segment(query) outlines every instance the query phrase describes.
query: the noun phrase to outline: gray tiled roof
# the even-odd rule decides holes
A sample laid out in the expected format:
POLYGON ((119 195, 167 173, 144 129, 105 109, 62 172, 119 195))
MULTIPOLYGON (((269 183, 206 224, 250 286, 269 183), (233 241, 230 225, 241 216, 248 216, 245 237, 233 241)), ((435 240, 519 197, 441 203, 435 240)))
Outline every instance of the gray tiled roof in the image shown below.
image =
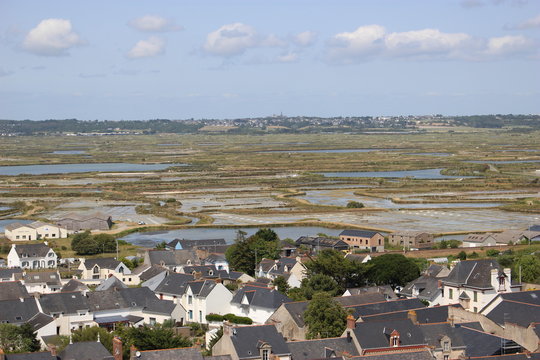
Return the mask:
POLYGON ((313 247, 324 247, 344 249, 348 248, 349 245, 342 240, 338 239, 334 239, 325 237, 313 237, 303 236, 299 238, 295 242, 297 246, 304 245, 309 245, 313 247))
POLYGON ((431 354, 429 350, 416 350, 412 351, 402 351, 395 353, 380 354, 355 357, 351 358, 353 359, 362 360, 360 359, 371 360, 433 360, 435 359, 431 354))
POLYGON ((252 358, 260 355, 260 346, 264 343, 271 345, 272 353, 278 355, 284 355, 291 354, 282 335, 277 330, 274 325, 259 325, 257 326, 249 326, 235 327, 231 335, 231 340, 234 347, 239 358, 242 359, 252 358))
POLYGON ((409 319, 404 320, 379 321, 369 322, 362 322, 356 323, 356 327, 353 331, 362 349, 366 350, 370 349, 385 348, 390 347, 390 335, 395 329, 400 335, 400 346, 407 346, 422 345, 427 343, 422 332, 418 326, 413 324, 409 319))
POLYGON ((86 285, 79 281, 75 279, 72 279, 66 283, 61 289, 61 292, 71 292, 76 291, 89 290, 89 289, 86 285))
POLYGON ((116 268, 120 263, 120 261, 119 261, 114 258, 95 258, 91 259, 85 259, 84 264, 84 265, 86 269, 90 269, 97 265, 101 268, 104 269, 110 269, 112 270, 116 268))
POLYGON ((217 268, 213 265, 195 265, 193 266, 184 266, 183 268, 183 272, 187 274, 192 274, 195 272, 199 273, 200 272, 203 277, 217 277, 217 268))
POLYGON ((54 317, 44 314, 40 312, 41 313, 38 313, 29 320, 28 323, 33 327, 34 331, 36 331, 40 329, 44 326, 54 321, 54 317))
POLYGON ((103 291, 97 291, 88 293, 88 302, 91 311, 95 312, 115 309, 136 308, 142 308, 144 312, 149 312, 170 315, 176 306, 172 301, 162 300, 158 299, 152 291, 144 286, 140 288, 133 288, 117 289, 113 288, 103 291))
POLYGON ((190 261, 192 265, 196 263, 197 259, 196 255, 190 250, 149 250, 148 254, 150 261, 150 265, 162 265, 166 266, 185 265, 190 261))
POLYGON ((250 306, 254 306, 259 307, 270 309, 276 309, 284 303, 292 301, 291 299, 277 290, 264 287, 249 285, 247 285, 242 288, 238 290, 231 300, 231 303, 240 304, 245 295, 248 299, 250 306))
POLYGON ((442 348, 441 341, 444 336, 450 337, 452 348, 465 348, 465 343, 462 337, 462 332, 459 326, 455 328, 448 323, 435 323, 431 324, 423 325, 418 328, 421 330, 428 345, 436 349, 442 348))
POLYGON ((163 349, 158 350, 154 350, 140 351, 140 357, 137 357, 137 359, 144 360, 176 360, 180 359, 185 360, 202 360, 204 359, 199 349, 192 347, 187 348, 163 349))
POLYGON ((19 281, 10 281, 8 282, 0 282, 0 301, 16 299, 29 297, 26 287, 19 281))
POLYGON ((18 299, 14 300, 8 300, 0 301, 0 323, 4 322, 16 324, 20 324, 26 322, 36 315, 39 311, 38 307, 34 298, 26 298, 22 301, 18 299))
MULTIPOLYGON (((446 322, 448 319, 448 309, 450 306, 455 307, 462 308, 462 306, 458 304, 453 305, 438 306, 415 309, 416 314, 418 323, 423 324, 446 322)), ((364 321, 370 321, 393 320, 404 319, 408 318, 408 312, 411 310, 403 310, 399 311, 382 314, 377 314, 370 316, 363 316, 362 319, 364 321)))
POLYGON ((101 291, 106 290, 112 288, 125 288, 129 287, 116 277, 115 276, 111 276, 101 283, 96 287, 95 291, 101 291))
POLYGON ((208 296, 215 287, 217 285, 215 281, 211 280, 200 280, 198 281, 193 281, 188 283, 188 285, 195 296, 205 298, 208 296))
POLYGON ((537 303, 533 305, 525 303, 510 301, 502 301, 486 315, 489 319, 501 325, 507 322, 519 325, 523 327, 528 327, 531 323, 540 321, 540 307, 537 303))
POLYGON ((38 243, 36 244, 18 244, 14 245, 16 252, 19 256, 19 257, 23 257, 23 255, 27 255, 29 257, 45 257, 48 253, 52 249, 48 246, 43 243, 38 243))
POLYGON ((46 283, 50 285, 61 285, 61 281, 59 273, 56 271, 42 271, 38 272, 29 272, 24 275, 24 283, 46 283))
POLYGON ((317 359, 327 357, 331 357, 327 355, 339 356, 343 355, 350 356, 355 356, 359 355, 354 343, 345 337, 340 338, 332 338, 312 340, 287 342, 287 345, 294 360, 306 360, 317 359))
POLYGON ((46 352, 23 353, 13 354, 6 354, 5 357, 6 360, 57 360, 61 359, 56 356, 52 356, 50 352, 46 351, 46 352))
POLYGON ((353 316, 357 318, 365 316, 401 311, 416 309, 421 309, 426 307, 420 300, 415 298, 416 299, 406 299, 390 301, 386 301, 369 304, 362 305, 351 307, 354 311, 353 316))
POLYGON ((53 293, 41 295, 39 301, 41 305, 43 312, 47 314, 59 313, 66 314, 74 314, 81 310, 88 310, 90 307, 87 298, 80 292, 67 292, 61 293, 53 293))
POLYGON ((218 239, 202 239, 198 240, 180 239, 176 239, 180 244, 182 247, 182 249, 190 249, 203 246, 211 248, 214 246, 226 245, 226 243, 225 239, 221 238, 216 238, 218 239))
POLYGON ((351 236, 356 237, 371 238, 376 235, 381 233, 378 232, 365 230, 354 230, 350 229, 352 230, 345 230, 340 233, 339 236, 351 236))
POLYGON ((160 293, 169 294, 173 295, 180 296, 184 294, 187 283, 194 280, 194 276, 190 274, 174 273, 169 273, 164 279, 157 287, 155 290, 156 293, 160 293))
POLYGON ((9 279, 16 278, 13 280, 18 280, 17 277, 22 277, 22 274, 23 272, 21 268, 14 268, 10 269, 0 269, 0 279, 9 279))
MULTIPOLYGON (((150 266, 143 265, 141 266, 145 266, 144 270, 140 272, 140 276, 139 277, 141 281, 145 281, 150 279, 157 275, 163 273, 161 272, 167 271, 167 269, 163 267, 158 265, 154 265, 150 266)), ((139 269, 138 267, 133 273, 138 274, 137 269, 139 269)))
POLYGON ((491 270, 496 268, 499 272, 503 270, 496 260, 490 259, 485 259, 481 260, 474 260, 460 261, 451 271, 447 278, 442 282, 446 283, 485 289, 492 287, 491 282, 491 270))
POLYGON ((466 351, 466 355, 471 357, 495 355, 500 353, 501 345, 505 340, 497 336, 481 331, 481 326, 477 323, 472 323, 468 324, 455 325, 459 332, 460 330, 461 337, 467 348, 466 351))
POLYGON ((87 341, 85 342, 76 342, 72 344, 68 344, 64 350, 60 352, 59 356, 61 360, 112 360, 113 358, 112 354, 99 342, 95 341, 87 341))
POLYGON ((439 284, 439 280, 443 280, 443 278, 439 278, 432 276, 427 275, 423 275, 418 278, 412 281, 405 285, 405 286, 400 292, 400 294, 410 297, 414 296, 413 295, 413 288, 416 288, 419 292, 417 297, 424 300, 433 301, 440 293, 439 284))

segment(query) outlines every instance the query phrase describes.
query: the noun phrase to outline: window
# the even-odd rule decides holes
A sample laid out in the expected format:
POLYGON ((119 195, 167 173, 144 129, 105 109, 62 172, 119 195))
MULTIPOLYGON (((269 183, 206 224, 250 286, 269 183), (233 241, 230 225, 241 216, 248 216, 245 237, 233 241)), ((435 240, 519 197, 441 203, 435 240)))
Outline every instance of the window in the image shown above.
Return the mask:
POLYGON ((444 356, 443 360, 449 360, 449 355, 444 355, 444 356))
POLYGON ((189 320, 193 320, 193 310, 189 310, 188 315, 189 320))
POLYGON ((203 323, 201 322, 203 322, 203 316, 202 311, 199 311, 199 322, 203 323))
POLYGON ((443 351, 449 351, 450 345, 448 341, 447 341, 443 343, 443 351))
POLYGON ((475 314, 476 313, 478 312, 478 308, 476 307, 473 308, 475 314))
POLYGON ((478 301, 478 295, 477 291, 474 291, 473 294, 473 301, 476 302, 478 301))
POLYGON ((269 349, 263 349, 262 352, 262 360, 269 360, 269 349))
POLYGON ((396 337, 392 337, 392 346, 395 347, 399 346, 399 337, 395 336, 396 337))
POLYGON ((21 237, 18 235, 17 234, 16 239, 19 239, 21 237))
POLYGON ((153 326, 156 324, 156 318, 150 317, 149 320, 150 325, 153 326))
POLYGON ((188 297, 188 304, 192 304, 193 300, 193 298, 190 294, 188 297))
POLYGON ((449 289, 448 296, 449 299, 453 299, 453 289, 449 289))

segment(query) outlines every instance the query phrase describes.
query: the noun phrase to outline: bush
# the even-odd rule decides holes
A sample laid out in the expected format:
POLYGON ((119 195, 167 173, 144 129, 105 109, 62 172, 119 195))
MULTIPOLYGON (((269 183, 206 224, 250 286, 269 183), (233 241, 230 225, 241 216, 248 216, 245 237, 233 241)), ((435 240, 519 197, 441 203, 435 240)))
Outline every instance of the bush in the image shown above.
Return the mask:
POLYGON ((212 322, 219 322, 223 321, 223 316, 218 314, 209 314, 205 317, 207 321, 212 322))
POLYGON ((364 204, 360 202, 354 201, 349 201, 346 206, 348 208, 363 208, 364 206, 364 204))
POLYGON ((486 252, 486 256, 490 257, 494 257, 498 256, 500 252, 498 250, 494 249, 488 249, 486 252))

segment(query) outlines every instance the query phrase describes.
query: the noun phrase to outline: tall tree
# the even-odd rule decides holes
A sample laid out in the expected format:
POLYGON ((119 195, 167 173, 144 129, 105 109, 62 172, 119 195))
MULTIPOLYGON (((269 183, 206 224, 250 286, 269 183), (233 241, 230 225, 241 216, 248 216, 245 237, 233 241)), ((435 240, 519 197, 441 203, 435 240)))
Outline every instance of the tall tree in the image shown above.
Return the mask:
POLYGON ((358 262, 345 258, 342 252, 330 249, 324 249, 316 257, 305 264, 309 275, 322 274, 333 278, 343 292, 348 287, 356 287, 364 285, 365 281, 364 276, 364 266, 358 262))
POLYGON ((270 229, 260 229, 259 231, 246 239, 244 233, 239 232, 235 243, 228 248, 226 252, 226 258, 232 268, 238 271, 242 271, 254 276, 256 264, 263 258, 272 259, 277 259, 279 254, 279 239, 276 233, 270 229))
POLYGON ((515 268, 513 275, 514 276, 518 275, 521 266, 521 277, 522 281, 526 282, 537 283, 540 281, 540 260, 534 255, 522 255, 516 263, 515 268))
POLYGON ((314 295, 313 299, 310 302, 307 309, 304 313, 304 320, 308 328, 307 334, 306 335, 308 339, 336 337, 341 336, 346 326, 346 321, 347 313, 343 307, 338 303, 326 292, 322 292, 314 295))
POLYGON ((408 258, 401 254, 383 254, 385 255, 378 256, 369 261, 367 265, 367 276, 369 281, 378 285, 383 285, 404 286, 406 283, 415 279, 420 276, 420 269, 414 260, 408 258))

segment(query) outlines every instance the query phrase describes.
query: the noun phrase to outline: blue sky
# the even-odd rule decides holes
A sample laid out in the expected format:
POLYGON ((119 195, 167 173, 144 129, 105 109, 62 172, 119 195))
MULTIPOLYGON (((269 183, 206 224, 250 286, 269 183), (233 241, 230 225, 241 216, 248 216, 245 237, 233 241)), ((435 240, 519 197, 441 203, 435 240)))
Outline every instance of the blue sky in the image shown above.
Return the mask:
POLYGON ((432 114, 540 113, 540 0, 331 0, 162 1, 126 0, 104 1, 0 0, 0 119, 20 119, 75 118, 89 120, 151 119, 230 118, 278 114, 323 116, 432 114))

